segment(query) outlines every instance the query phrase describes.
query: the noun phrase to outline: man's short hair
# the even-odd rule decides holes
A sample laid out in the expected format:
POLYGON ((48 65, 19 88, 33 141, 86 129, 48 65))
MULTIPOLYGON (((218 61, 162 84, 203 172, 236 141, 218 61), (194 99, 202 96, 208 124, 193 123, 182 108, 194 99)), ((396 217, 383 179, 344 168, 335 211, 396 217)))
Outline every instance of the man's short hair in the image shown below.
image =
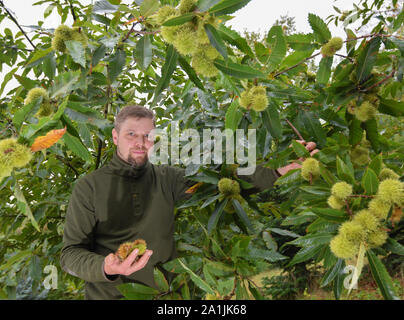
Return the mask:
POLYGON ((125 107, 118 113, 118 114, 115 119, 114 126, 117 132, 119 132, 123 122, 128 118, 147 118, 152 119, 154 127, 155 125, 155 116, 153 111, 143 106, 139 105, 129 105, 125 107))

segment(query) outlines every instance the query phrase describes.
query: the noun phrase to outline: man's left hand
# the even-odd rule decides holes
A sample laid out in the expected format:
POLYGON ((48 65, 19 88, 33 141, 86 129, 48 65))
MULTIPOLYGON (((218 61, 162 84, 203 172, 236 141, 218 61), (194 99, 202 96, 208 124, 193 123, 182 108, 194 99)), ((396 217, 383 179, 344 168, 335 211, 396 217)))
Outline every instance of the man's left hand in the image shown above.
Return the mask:
MULTIPOLYGON (((277 169, 277 172, 282 176, 292 169, 296 169, 301 168, 301 164, 295 162, 277 169)), ((312 156, 320 150, 316 149, 316 143, 311 141, 309 142, 307 142, 303 140, 296 140, 297 142, 303 144, 301 145, 305 145, 305 148, 309 151, 311 156, 312 156)), ((298 161, 303 161, 306 159, 302 158, 299 158, 298 161)))

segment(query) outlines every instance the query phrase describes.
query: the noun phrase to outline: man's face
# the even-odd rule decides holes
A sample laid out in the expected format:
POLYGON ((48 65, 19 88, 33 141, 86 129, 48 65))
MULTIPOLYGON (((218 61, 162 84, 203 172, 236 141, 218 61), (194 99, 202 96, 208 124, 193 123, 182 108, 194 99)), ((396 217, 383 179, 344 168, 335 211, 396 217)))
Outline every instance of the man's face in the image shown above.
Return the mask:
POLYGON ((114 127, 112 133, 114 143, 117 147, 118 156, 125 161, 136 167, 141 166, 147 161, 149 149, 153 146, 153 141, 149 141, 148 137, 150 133, 154 128, 152 119, 146 118, 137 118, 129 117, 122 123, 119 134, 114 127))

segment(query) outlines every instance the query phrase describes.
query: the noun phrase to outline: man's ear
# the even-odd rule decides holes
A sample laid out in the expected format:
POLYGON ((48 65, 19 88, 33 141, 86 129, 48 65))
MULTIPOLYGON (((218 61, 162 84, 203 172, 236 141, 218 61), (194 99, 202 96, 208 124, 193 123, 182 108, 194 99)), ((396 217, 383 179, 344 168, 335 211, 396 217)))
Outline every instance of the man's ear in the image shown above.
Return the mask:
POLYGON ((118 134, 115 128, 113 128, 112 131, 112 135, 114 144, 117 145, 118 135, 118 134))

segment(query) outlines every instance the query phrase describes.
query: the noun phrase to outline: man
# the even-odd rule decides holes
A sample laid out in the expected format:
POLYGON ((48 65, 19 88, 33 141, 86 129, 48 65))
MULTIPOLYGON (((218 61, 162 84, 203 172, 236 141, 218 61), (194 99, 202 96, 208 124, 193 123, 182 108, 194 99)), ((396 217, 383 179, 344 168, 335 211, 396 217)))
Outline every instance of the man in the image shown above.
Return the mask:
MULTIPOLYGON (((153 112, 141 106, 127 106, 117 115, 112 133, 114 143, 117 147, 112 159, 109 163, 81 178, 76 182, 68 206, 63 239, 64 245, 61 252, 60 262, 64 271, 85 280, 85 299, 118 299, 123 296, 116 287, 119 283, 136 282, 155 287, 153 272, 154 267, 173 259, 177 256, 174 239, 174 207, 177 202, 190 196, 184 192, 195 183, 185 178, 183 169, 166 165, 153 165, 148 160, 148 153, 154 142, 147 138, 156 125, 153 112), (123 262, 114 254, 121 243, 144 238, 149 249, 138 259, 138 251, 134 250, 123 262)), ((296 166, 292 164, 277 171, 258 166, 254 174, 242 178, 253 183, 259 190, 271 187, 277 178, 296 166)), ((307 144, 306 148, 313 150, 315 146, 307 144)))

